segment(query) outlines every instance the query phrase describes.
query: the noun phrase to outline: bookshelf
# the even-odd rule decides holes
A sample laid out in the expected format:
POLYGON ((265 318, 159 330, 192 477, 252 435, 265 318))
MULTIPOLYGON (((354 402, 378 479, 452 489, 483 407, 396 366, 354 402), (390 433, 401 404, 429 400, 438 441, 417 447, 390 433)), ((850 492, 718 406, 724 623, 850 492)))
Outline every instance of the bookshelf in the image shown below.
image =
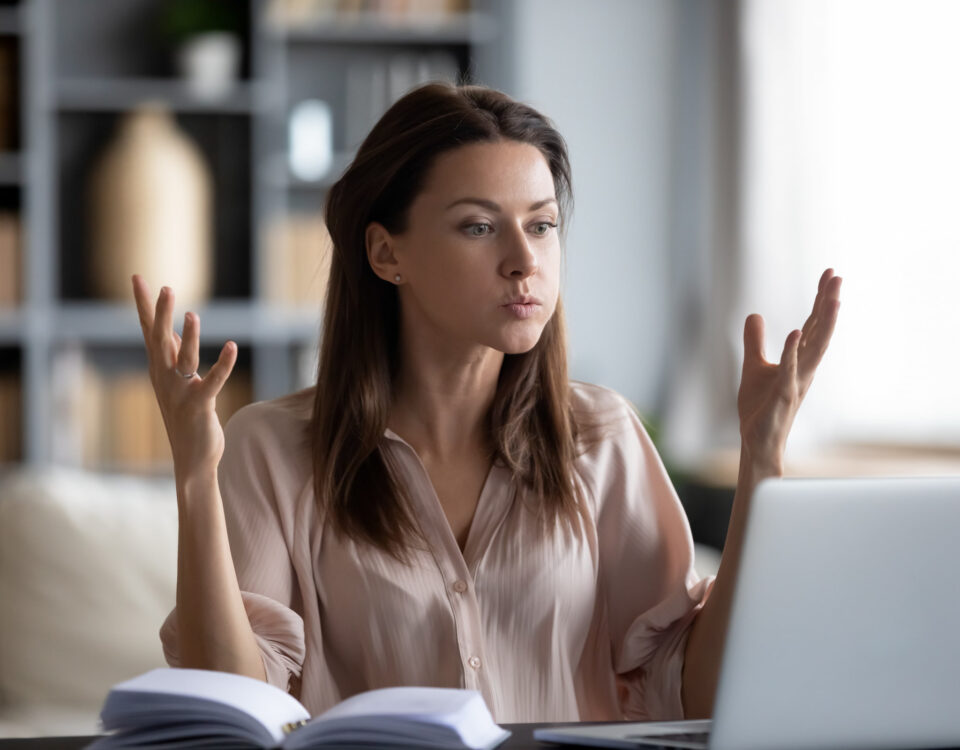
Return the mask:
POLYGON ((162 14, 179 0, 0 0, 0 56, 10 91, 0 83, 0 118, 7 114, 7 126, 0 125, 0 414, 6 431, 0 435, 0 471, 15 465, 68 464, 99 470, 169 473, 169 454, 147 376, 140 330, 131 300, 101 298, 91 285, 91 215, 84 201, 96 161, 112 141, 123 118, 145 102, 160 102, 205 160, 212 186, 212 294, 199 305, 178 306, 176 318, 194 308, 201 317, 201 371, 211 364, 224 340, 233 339, 241 346, 238 364, 219 409, 222 420, 246 402, 274 397, 311 383, 316 359, 325 236, 321 218, 324 193, 344 169, 370 126, 401 92, 425 79, 476 80, 476 51, 497 40, 496 4, 438 1, 417 3, 259 0, 237 0, 221 5, 234 11, 241 52, 238 79, 220 96, 201 96, 176 73, 174 41, 160 33, 162 14), (333 163, 323 178, 306 180, 287 165, 290 111, 305 99, 326 102, 331 113, 333 163))

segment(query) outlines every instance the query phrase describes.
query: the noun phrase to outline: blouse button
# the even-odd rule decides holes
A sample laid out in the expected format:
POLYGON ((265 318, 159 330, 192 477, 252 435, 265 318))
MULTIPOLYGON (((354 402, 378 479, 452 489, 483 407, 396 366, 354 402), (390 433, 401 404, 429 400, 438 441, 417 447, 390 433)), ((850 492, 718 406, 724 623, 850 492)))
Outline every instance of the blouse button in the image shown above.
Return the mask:
POLYGON ((467 591, 468 585, 464 580, 457 580, 453 585, 454 591, 461 594, 467 591))
POLYGON ((479 669, 481 664, 480 658, 476 656, 469 657, 468 663, 471 667, 475 669, 479 669))

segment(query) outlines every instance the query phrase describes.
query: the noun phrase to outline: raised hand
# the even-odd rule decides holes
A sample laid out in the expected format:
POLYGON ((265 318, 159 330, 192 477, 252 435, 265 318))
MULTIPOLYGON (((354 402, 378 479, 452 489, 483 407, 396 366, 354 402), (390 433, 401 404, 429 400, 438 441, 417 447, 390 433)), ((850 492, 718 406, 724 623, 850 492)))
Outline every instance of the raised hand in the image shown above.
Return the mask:
POLYGON ((227 342, 222 349, 217 361, 203 377, 198 374, 200 321, 198 315, 189 312, 185 314, 182 339, 173 329, 174 292, 168 287, 161 289, 155 307, 151 305, 149 288, 141 277, 135 274, 132 279, 134 294, 148 358, 150 375, 172 450, 177 480, 184 480, 192 476, 211 476, 215 471, 223 452, 223 432, 215 410, 216 398, 230 374, 236 361, 237 349, 235 342, 227 342))
POLYGON ((811 384, 816 370, 828 346, 834 330, 840 305, 839 295, 842 279, 828 268, 821 276, 812 312, 801 329, 792 331, 787 337, 779 364, 769 363, 764 356, 764 320, 759 314, 747 316, 744 331, 744 359, 738 402, 742 446, 753 469, 761 474, 782 475, 783 457, 786 441, 797 411, 811 384))

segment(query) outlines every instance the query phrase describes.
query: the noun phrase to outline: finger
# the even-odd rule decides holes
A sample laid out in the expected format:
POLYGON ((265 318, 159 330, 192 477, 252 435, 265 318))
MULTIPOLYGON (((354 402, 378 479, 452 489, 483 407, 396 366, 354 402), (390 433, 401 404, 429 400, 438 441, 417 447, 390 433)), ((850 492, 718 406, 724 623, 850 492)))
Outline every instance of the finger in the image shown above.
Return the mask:
POLYGON ((826 310, 815 332, 810 336, 809 340, 800 353, 798 368, 798 375, 800 379, 802 388, 806 387, 826 352, 835 329, 839 310, 841 304, 839 299, 832 299, 827 302, 826 310))
POLYGON ((176 369, 183 375, 196 372, 199 366, 199 339, 200 323, 199 318, 195 313, 187 312, 184 317, 183 334, 178 353, 176 369))
POLYGON ((758 358, 762 361, 765 361, 764 352, 764 321, 761 315, 757 314, 751 314, 746 319, 744 329, 744 365, 751 358, 758 358))
POLYGON ((161 290, 157 300, 154 316, 154 322, 152 336, 163 357, 162 365, 167 368, 174 367, 177 355, 173 333, 173 314, 175 295, 171 288, 164 286, 161 290))
POLYGON ((150 304, 150 295, 148 286, 141 276, 134 274, 131 279, 132 283, 134 298, 142 331, 145 339, 149 336, 154 320, 153 310, 150 304))
POLYGON ((829 340, 824 324, 832 331, 832 324, 835 320, 835 309, 838 303, 840 286, 843 278, 833 275, 833 269, 828 269, 821 278, 819 289, 811 316, 806 320, 803 326, 803 335, 800 346, 801 356, 811 346, 815 352, 825 349, 824 335, 829 340))
POLYGON ((798 367, 798 352, 799 342, 802 335, 802 331, 794 329, 788 336, 785 342, 780 361, 780 375, 784 383, 789 386, 793 384, 797 377, 798 367))
POLYGON ((202 386, 206 396, 212 398, 218 394, 231 373, 237 358, 237 346, 235 342, 229 340, 223 347, 217 360, 204 377, 202 386))
POLYGON ((830 281, 834 276, 834 269, 829 268, 824 271, 819 280, 818 285, 818 289, 810 315, 805 322, 802 330, 806 333, 814 327, 822 311, 824 301, 828 293, 828 288, 830 281))
POLYGON ((823 292, 829 281, 834 275, 834 268, 827 268, 822 274, 818 283, 818 296, 823 292))

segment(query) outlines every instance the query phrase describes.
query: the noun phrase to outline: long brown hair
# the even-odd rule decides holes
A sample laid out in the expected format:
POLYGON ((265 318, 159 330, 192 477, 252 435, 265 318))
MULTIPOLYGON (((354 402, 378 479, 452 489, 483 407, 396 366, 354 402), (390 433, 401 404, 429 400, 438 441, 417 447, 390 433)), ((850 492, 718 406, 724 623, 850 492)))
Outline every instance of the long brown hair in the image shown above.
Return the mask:
MULTIPOLYGON (((375 276, 366 257, 365 230, 370 222, 380 222, 391 234, 405 231, 409 207, 421 189, 430 168, 440 154, 470 143, 509 140, 531 144, 541 151, 551 170, 560 210, 560 229, 562 238, 572 206, 571 170, 565 142, 546 116, 500 92, 483 86, 431 83, 409 92, 388 109, 361 145, 351 165, 328 192, 324 213, 333 247, 310 435, 314 459, 314 481, 317 500, 337 529, 355 539, 369 542, 400 559, 418 531, 402 493, 379 449, 387 424, 399 362, 399 307, 396 287, 375 276)), ((573 472, 578 435, 570 404, 563 312, 560 303, 532 351, 505 355, 490 416, 490 433, 495 456, 511 470, 516 488, 528 489, 541 505, 545 519, 574 521, 582 511, 579 485, 573 472)))

